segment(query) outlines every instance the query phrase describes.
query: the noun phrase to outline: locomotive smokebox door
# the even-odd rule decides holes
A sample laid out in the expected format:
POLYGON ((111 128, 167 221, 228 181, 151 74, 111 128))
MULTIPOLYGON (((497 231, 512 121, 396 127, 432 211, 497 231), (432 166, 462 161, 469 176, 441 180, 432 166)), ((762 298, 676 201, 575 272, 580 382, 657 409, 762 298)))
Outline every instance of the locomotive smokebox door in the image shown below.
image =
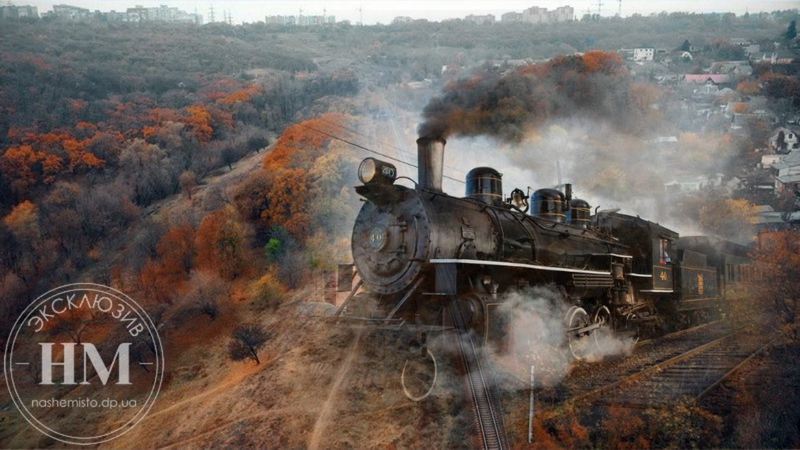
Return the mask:
POLYGON ((352 289, 352 284, 354 276, 354 264, 339 264, 337 268, 337 292, 350 292, 352 289))

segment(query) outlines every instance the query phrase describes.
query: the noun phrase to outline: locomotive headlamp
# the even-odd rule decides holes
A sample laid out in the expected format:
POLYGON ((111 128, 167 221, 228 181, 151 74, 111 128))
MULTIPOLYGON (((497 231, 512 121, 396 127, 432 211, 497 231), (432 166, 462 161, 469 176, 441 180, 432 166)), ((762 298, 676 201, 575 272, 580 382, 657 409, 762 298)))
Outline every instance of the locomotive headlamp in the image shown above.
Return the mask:
POLYGON ((358 176, 360 181, 365 184, 379 183, 386 184, 392 184, 395 180, 397 176, 397 171, 395 166, 389 163, 372 158, 366 158, 361 163, 358 170, 358 176))

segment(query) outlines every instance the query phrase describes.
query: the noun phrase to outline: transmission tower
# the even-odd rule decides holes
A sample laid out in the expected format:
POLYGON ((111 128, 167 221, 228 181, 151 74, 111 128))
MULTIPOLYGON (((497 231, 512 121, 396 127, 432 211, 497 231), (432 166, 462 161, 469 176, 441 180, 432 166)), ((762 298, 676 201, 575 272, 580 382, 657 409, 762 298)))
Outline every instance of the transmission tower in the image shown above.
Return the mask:
POLYGON ((599 18, 602 14, 602 7, 603 5, 602 0, 598 0, 597 3, 597 14, 599 18))
POLYGON ((209 23, 214 23, 215 21, 214 10, 213 3, 209 8, 209 23))
POLYGON ((621 19, 622 15, 621 13, 622 11, 622 0, 618 0, 618 15, 621 19))

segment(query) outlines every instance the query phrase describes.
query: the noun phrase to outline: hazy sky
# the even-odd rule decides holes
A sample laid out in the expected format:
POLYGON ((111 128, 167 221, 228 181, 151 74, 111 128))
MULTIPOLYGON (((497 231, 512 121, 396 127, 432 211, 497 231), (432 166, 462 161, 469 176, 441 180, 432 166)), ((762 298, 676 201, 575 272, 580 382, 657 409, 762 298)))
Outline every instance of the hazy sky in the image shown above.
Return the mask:
MULTIPOLYGON (((363 12, 364 23, 389 23, 396 16, 407 16, 437 20, 448 18, 462 17, 468 14, 482 14, 491 13, 497 16, 509 11, 520 11, 533 5, 552 8, 568 4, 574 8, 579 17, 591 9, 592 13, 597 13, 597 0, 523 0, 496 0, 492 1, 462 0, 401 0, 385 1, 331 0, 326 1, 246 0, 62 0, 55 1, 41 0, 13 0, 14 4, 31 4, 39 7, 40 13, 51 9, 52 5, 62 3, 105 11, 113 9, 119 11, 135 5, 154 6, 165 4, 178 7, 189 12, 197 11, 208 21, 209 9, 213 5, 217 20, 221 19, 224 11, 229 11, 235 22, 256 22, 271 14, 297 15, 300 9, 307 15, 327 13, 336 16, 338 20, 348 19, 355 23, 359 21, 359 7, 363 12)), ((622 15, 626 16, 634 13, 647 14, 664 11, 717 12, 733 12, 738 14, 785 9, 800 8, 800 0, 745 1, 741 0, 623 0, 622 5, 622 15)), ((619 3, 615 0, 603 0, 602 14, 611 16, 617 13, 619 3)))

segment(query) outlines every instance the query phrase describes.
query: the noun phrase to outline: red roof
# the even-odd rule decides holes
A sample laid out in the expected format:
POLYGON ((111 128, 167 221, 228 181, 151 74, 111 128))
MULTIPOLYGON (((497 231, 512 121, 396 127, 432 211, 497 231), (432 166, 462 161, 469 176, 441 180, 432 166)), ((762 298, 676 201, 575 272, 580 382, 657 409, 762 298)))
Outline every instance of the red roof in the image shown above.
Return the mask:
POLYGON ((714 83, 717 84, 729 83, 731 80, 729 74, 687 74, 683 77, 685 81, 691 83, 703 84, 710 80, 714 83))

